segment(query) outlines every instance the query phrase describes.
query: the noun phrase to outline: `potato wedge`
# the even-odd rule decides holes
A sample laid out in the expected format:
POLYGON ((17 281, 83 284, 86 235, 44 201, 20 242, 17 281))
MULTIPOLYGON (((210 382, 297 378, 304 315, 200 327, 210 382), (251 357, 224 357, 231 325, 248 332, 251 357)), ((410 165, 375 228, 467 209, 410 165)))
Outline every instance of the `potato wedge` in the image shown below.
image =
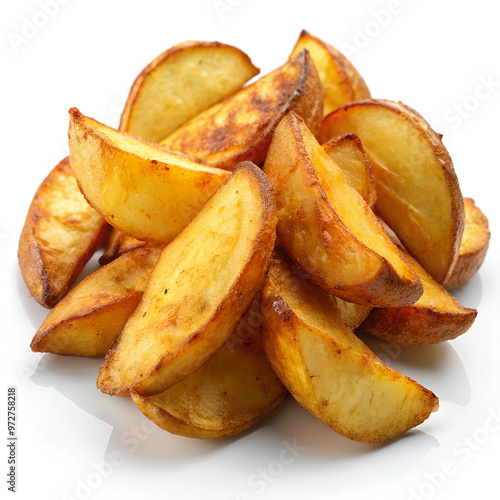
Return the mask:
POLYGON ((332 428, 349 439, 369 443, 379 443, 395 437, 426 420, 432 412, 437 410, 439 400, 433 393, 411 379, 383 364, 363 342, 341 321, 328 296, 322 289, 304 280, 297 287, 297 277, 293 275, 289 261, 279 255, 273 259, 263 293, 262 301, 264 346, 268 360, 282 382, 301 405, 332 428))
POLYGON ((89 205, 81 194, 71 168, 69 158, 64 158, 49 174, 39 187, 30 206, 20 238, 18 252, 19 265, 25 282, 33 298, 44 307, 51 308, 65 295, 106 235, 108 226, 100 214, 89 205))
POLYGON ((283 116, 290 110, 297 112, 314 132, 318 133, 323 114, 323 103, 321 83, 314 63, 307 51, 303 51, 285 64, 232 96, 213 106, 189 121, 159 143, 169 149, 185 153, 196 161, 215 167, 231 170, 242 160, 251 161, 259 165, 264 161, 275 127, 283 116))
POLYGON ((489 246, 490 236, 489 226, 487 217, 483 213, 475 204, 474 200, 470 198, 464 198, 465 220, 464 229, 458 259, 451 273, 445 282, 443 286, 448 289, 453 289, 463 285, 477 273, 485 258, 489 246))
POLYGON ((113 227, 109 233, 103 253, 99 259, 100 265, 105 265, 123 254, 134 249, 143 247, 148 244, 144 240, 139 240, 127 235, 121 231, 113 227))
POLYGON ((133 84, 123 111, 120 124, 120 130, 149 141, 157 142, 164 138, 185 122, 211 106, 241 89, 246 82, 259 73, 247 55, 235 47, 217 42, 188 41, 174 46, 158 56, 142 71, 133 84))
POLYGON ((401 240, 409 253, 413 255, 438 283, 443 283, 450 274, 458 256, 464 221, 464 212, 462 196, 451 159, 439 136, 419 114, 403 104, 384 100, 369 100, 346 105, 327 116, 323 122, 320 138, 323 143, 338 135, 349 132, 355 132, 372 158, 378 195, 376 209, 401 240))
POLYGON ((132 393, 132 399, 144 414, 161 428, 177 435, 199 439, 229 437, 249 429, 280 404, 288 393, 266 360, 262 346, 260 300, 255 300, 250 309, 241 320, 222 348, 208 361, 190 376, 158 395, 145 397, 132 393))
POLYGON ((81 190, 88 201, 112 225, 134 238, 168 243, 185 227, 228 175, 225 171, 197 164, 177 154, 170 153, 162 148, 117 131, 81 114, 76 108, 71 108, 70 115, 69 141, 71 164, 81 190))
POLYGON ((303 30, 291 54, 291 58, 307 48, 314 61, 318 70, 323 88, 324 102, 324 117, 334 110, 350 102, 365 99, 369 99, 371 96, 368 88, 364 80, 348 59, 334 47, 318 38, 303 30))
POLYGON ((415 302, 422 293, 422 286, 414 273, 405 261, 359 193, 346 182, 343 172, 329 157, 300 118, 293 113, 288 113, 277 128, 263 169, 276 189, 279 220, 277 231, 282 245, 295 262, 303 268, 310 279, 325 290, 345 300, 374 307, 405 305, 415 302))
POLYGON ((124 255, 91 274, 71 290, 50 312, 31 342, 31 349, 35 352, 48 352, 56 354, 89 357, 103 357, 116 339, 131 314, 141 299, 152 269, 161 251, 159 248, 139 248, 124 255))
POLYGON ((473 323, 478 311, 463 306, 429 275, 417 261, 405 252, 405 258, 422 282, 424 290, 423 294, 416 303, 402 308, 374 308, 361 327, 368 332, 386 341, 412 345, 433 344, 454 339, 467 331, 473 323))
POLYGON ((323 145, 323 148, 328 155, 343 171, 350 185, 356 189, 371 209, 374 206, 377 198, 375 180, 373 174, 373 169, 372 164, 368 155, 364 149, 360 140, 355 134, 349 133, 332 139, 323 145))
POLYGON ((117 340, 106 356, 98 377, 98 386, 103 392, 113 395, 127 396, 131 390, 145 397, 162 392, 193 373, 220 349, 254 299, 255 295, 263 284, 274 246, 277 220, 274 191, 269 181, 259 168, 248 162, 243 162, 178 237, 165 248, 152 274, 142 300, 117 340))

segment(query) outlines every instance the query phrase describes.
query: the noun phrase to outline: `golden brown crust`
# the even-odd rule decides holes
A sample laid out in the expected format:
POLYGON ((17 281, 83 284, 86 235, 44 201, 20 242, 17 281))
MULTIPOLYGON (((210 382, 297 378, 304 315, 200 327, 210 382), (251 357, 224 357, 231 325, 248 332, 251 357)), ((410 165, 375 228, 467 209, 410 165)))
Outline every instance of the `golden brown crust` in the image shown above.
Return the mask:
MULTIPOLYGON (((131 390, 145 397, 160 393, 188 376, 209 359, 220 349, 239 319, 250 305, 263 284, 274 246, 277 218, 273 188, 264 173, 253 164, 246 162, 239 165, 186 229, 166 248, 153 273, 143 300, 124 330, 108 353, 100 370, 98 386, 102 391, 112 395, 127 396, 131 390), (218 228, 213 237, 223 238, 220 227, 223 221, 219 220, 218 205, 227 203, 225 196, 230 196, 239 182, 250 188, 238 196, 244 195, 247 203, 252 199, 255 218, 248 223, 259 224, 246 236, 239 234, 242 214, 239 205, 234 208, 238 216, 231 233, 233 237, 242 238, 243 253, 230 258, 231 265, 226 266, 224 286, 230 286, 223 296, 213 295, 208 304, 204 298, 207 291, 199 288, 203 282, 211 290, 215 286, 210 279, 211 286, 207 285, 213 258, 221 252, 223 259, 228 258, 225 252, 231 252, 232 246, 225 247, 225 239, 208 248, 202 247, 208 220, 218 228), (137 371, 132 358, 139 356, 139 348, 146 347, 146 343, 142 342, 144 331, 156 331, 158 336, 165 327, 176 334, 175 344, 170 348, 160 347, 169 343, 171 337, 159 336, 158 345, 154 358, 142 359, 137 371), (185 280, 192 279, 194 293, 188 292, 175 281, 175 275, 165 272, 165 266, 172 266, 176 273, 187 266, 189 274, 182 273, 185 280), (202 307, 207 311, 206 316, 192 317, 191 307, 198 308, 202 307), (200 265, 193 266, 192 262, 203 258, 206 268, 200 265), (188 245, 195 238, 201 245, 195 249, 188 245), (156 291, 164 286, 168 297, 156 291), (162 296, 169 305, 163 306, 162 296), (172 287, 177 290, 176 294, 168 289, 172 287), (148 323, 151 314, 153 324, 148 323), (133 367, 127 372, 124 367, 133 367)), ((218 291, 222 283, 218 283, 212 294, 223 293, 218 291)))
POLYGON ((357 192, 345 184, 340 169, 332 163, 321 147, 315 142, 302 121, 293 113, 289 113, 282 121, 275 134, 264 168, 276 188, 279 214, 278 235, 283 246, 295 262, 302 267, 309 278, 328 292, 349 301, 376 307, 398 304, 406 305, 416 301, 422 292, 421 284, 385 233, 374 215, 357 192), (356 225, 351 221, 349 227, 332 205, 326 193, 327 188, 336 190, 337 209, 349 205, 357 210, 356 225), (354 232, 354 225, 366 226, 365 241, 373 245, 376 240, 378 251, 384 249, 385 257, 360 240, 354 232), (332 189, 323 182, 335 183, 332 189))
POLYGON ((423 284, 424 292, 420 299, 414 304, 400 308, 396 307, 373 309, 361 326, 364 330, 386 341, 412 345, 434 344, 453 339, 465 333, 472 325, 477 315, 477 310, 464 307, 460 304, 421 267, 419 263, 405 252, 405 257, 423 284))
POLYGON ((126 321, 141 299, 152 269, 160 252, 160 248, 141 248, 130 252, 107 265, 100 268, 76 285, 50 312, 32 340, 31 349, 35 352, 50 352, 55 354, 91 357, 103 357, 121 330, 126 321))
POLYGON ((464 230, 460 247, 459 255, 451 273, 443 285, 446 289, 452 289, 457 288, 463 285, 477 273, 485 258, 489 245, 491 235, 487 218, 475 204, 474 200, 470 198, 464 198, 465 218, 464 230))
POLYGON ((430 391, 409 378, 383 364, 363 342, 342 322, 338 310, 333 306, 326 293, 293 273, 290 260, 282 254, 276 253, 271 266, 262 295, 263 329, 264 346, 267 358, 280 379, 296 400, 310 412, 329 426, 347 438, 366 443, 378 443, 392 438, 423 422, 438 406, 438 398, 430 391))
POLYGON ((313 61, 307 51, 303 51, 284 65, 271 73, 189 121, 160 143, 171 150, 179 151, 200 162, 215 167, 231 170, 241 161, 251 161, 259 165, 264 161, 275 128, 281 119, 288 111, 293 110, 302 117, 314 132, 318 133, 323 113, 322 88, 318 73, 313 61))
POLYGON ((107 233, 108 227, 103 218, 89 205, 85 202, 78 188, 71 169, 69 158, 64 158, 51 172, 39 187, 30 206, 20 238, 18 254, 20 268, 27 287, 35 300, 45 307, 51 308, 64 296, 96 249, 100 245, 107 233))

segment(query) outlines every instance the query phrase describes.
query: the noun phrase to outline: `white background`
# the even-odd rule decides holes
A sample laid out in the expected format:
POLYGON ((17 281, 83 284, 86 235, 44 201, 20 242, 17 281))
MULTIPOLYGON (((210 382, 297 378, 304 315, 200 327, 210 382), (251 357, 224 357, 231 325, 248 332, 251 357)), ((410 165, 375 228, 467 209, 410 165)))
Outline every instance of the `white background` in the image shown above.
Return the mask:
MULTIPOLYGON (((78 498, 136 500, 161 498, 190 499, 346 499, 491 498, 490 491, 498 491, 498 463, 500 448, 500 385, 498 203, 500 83, 498 15, 493 1, 458 2, 451 0, 318 1, 221 0, 180 1, 47 1, 49 14, 44 14, 41 1, 2 2, 0 15, 2 72, 0 99, 1 154, 0 215, 2 384, 7 412, 6 386, 15 385, 18 391, 18 498, 63 499, 78 498), (394 366, 437 393, 442 406, 424 425, 389 443, 377 446, 354 443, 338 435, 290 400, 254 429, 236 438, 216 441, 193 441, 154 429, 129 400, 104 396, 94 387, 99 361, 32 354, 28 344, 47 312, 30 298, 17 266, 17 243, 26 212, 36 188, 54 165, 67 154, 68 109, 72 107, 115 127, 134 76, 153 58, 171 45, 188 39, 217 40, 240 46, 265 73, 285 62, 302 27, 345 51, 364 77, 374 97, 402 101, 418 110, 443 137, 454 161, 464 195, 473 197, 489 218, 493 235, 487 259, 479 274, 456 294, 462 304, 479 309, 476 323, 463 337, 442 345, 389 351, 375 341, 371 346, 394 366), (297 457, 282 451, 295 443, 297 457)), ((7 448, 3 444, 0 461, 7 470, 7 448)), ((3 478, 0 485, 3 499, 8 486, 3 478)))

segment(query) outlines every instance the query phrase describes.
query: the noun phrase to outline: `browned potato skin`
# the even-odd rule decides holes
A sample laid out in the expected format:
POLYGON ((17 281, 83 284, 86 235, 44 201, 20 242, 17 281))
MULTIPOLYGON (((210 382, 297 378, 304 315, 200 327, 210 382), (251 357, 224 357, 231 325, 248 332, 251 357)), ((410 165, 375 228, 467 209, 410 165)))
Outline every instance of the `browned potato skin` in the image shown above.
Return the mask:
POLYGON ((20 268, 25 282, 33 298, 44 307, 51 308, 65 295, 106 235, 107 225, 104 220, 85 200, 79 190, 70 165, 69 158, 64 158, 50 173, 37 190, 29 209, 20 238, 18 254, 20 268))
POLYGON ((143 397, 135 393, 130 394, 138 407, 146 416, 163 429, 174 434, 199 439, 227 437, 237 435, 253 426, 280 404, 288 393, 266 360, 263 349, 261 335, 262 316, 260 312, 260 300, 256 300, 221 349, 208 361, 189 377, 156 396, 143 397))
POLYGON ((284 65, 253 83, 239 92, 206 110, 179 128, 159 143, 171 150, 182 152, 197 161, 215 167, 231 170, 241 161, 250 161, 258 165, 264 161, 274 130, 281 119, 288 111, 292 110, 302 117, 314 134, 318 132, 323 114, 323 105, 322 88, 316 66, 307 51, 303 51, 284 65))
POLYGON ((74 287, 50 312, 32 340, 31 349, 35 352, 48 352, 56 354, 89 357, 103 357, 113 343, 129 317, 141 299, 152 269, 160 253, 160 248, 141 248, 129 252, 105 266, 100 268, 74 287))
POLYGON ((105 265, 123 254, 137 248, 141 248, 148 244, 146 242, 132 237, 115 228, 111 228, 106 243, 104 251, 99 260, 100 265, 105 265))
POLYGON ((352 187, 354 187, 364 199, 369 207, 373 209, 377 199, 376 186, 373 171, 372 163, 361 142, 356 134, 348 133, 334 138, 322 145, 324 150, 329 156, 344 172, 352 187))
POLYGON ((359 73, 354 67, 347 57, 346 57, 331 45, 303 30, 291 54, 292 58, 304 49, 308 50, 316 64, 322 82, 324 97, 324 114, 325 116, 339 107, 349 102, 365 99, 369 99, 371 96, 368 88, 365 82, 359 73))
POLYGON ((334 164, 311 135, 298 116, 292 112, 288 113, 277 128, 263 168, 276 189, 279 218, 277 233, 285 250, 313 282, 328 292, 345 300, 373 307, 403 306, 415 302, 422 293, 422 288, 418 279, 402 258, 397 249, 383 230, 375 216, 358 193, 345 182, 341 169, 334 164), (338 203, 358 206, 356 225, 369 227, 371 238, 381 241, 387 255, 391 254, 391 262, 358 239, 353 232, 353 223, 348 227, 331 204, 334 196, 339 197, 338 203), (334 179, 337 189, 350 192, 341 198, 337 193, 327 194, 319 179, 320 168, 326 178, 334 179))
POLYGON ((464 198, 465 219, 464 230, 458 259, 453 269, 451 274, 445 282, 443 286, 448 289, 453 289, 462 286, 466 283, 477 273, 485 258, 488 249, 491 234, 489 230, 488 219, 471 198, 464 198))
POLYGON ((274 188, 259 168, 248 162, 242 162, 183 231, 163 251, 152 274, 142 300, 120 335, 107 354, 99 373, 97 385, 100 390, 111 395, 128 396, 132 391, 146 397, 162 392, 192 374, 220 349, 254 299, 263 284, 275 244, 277 218, 274 188), (226 242, 230 236, 222 231, 222 226, 228 227, 220 213, 221 206, 235 211, 229 212, 228 217, 234 217, 231 232, 232 241, 226 242), (214 274, 213 259, 220 254, 218 272, 222 274, 221 259, 226 259, 224 282, 214 274), (213 230, 217 228, 208 248, 206 231, 213 230), (245 219, 246 231, 241 233, 242 220, 250 214, 253 209, 253 219, 245 219), (231 201, 236 194, 242 197, 242 204, 236 205, 231 201), (231 254, 231 246, 241 242, 237 255, 231 254), (151 331, 155 333, 154 342, 148 342, 151 331), (243 204, 252 205, 242 214, 243 204))
MULTIPOLYGON (((235 47, 218 42, 187 41, 176 45, 165 51, 148 64, 135 80, 128 97, 120 120, 120 130, 149 141, 157 142, 165 137, 178 127, 212 105, 241 88, 243 84, 259 72, 245 53, 235 47), (223 89, 219 89, 216 82, 212 80, 213 88, 208 88, 200 97, 200 88, 195 103, 186 101, 193 101, 191 88, 186 89, 186 75, 181 63, 186 64, 186 59, 196 59, 197 72, 200 64, 213 52, 225 53, 226 57, 218 61, 217 73, 223 73, 222 68, 232 65, 225 71, 232 71, 232 85, 226 84, 223 89), (170 96, 164 96, 164 100, 159 99, 155 102, 144 103, 144 92, 148 92, 148 85, 153 82, 154 93, 161 95, 170 90, 168 87, 178 74, 184 85, 180 81, 178 90, 181 95, 175 95, 186 105, 168 106, 170 96), (161 68, 168 64, 181 66, 180 71, 170 70, 173 74, 166 84, 162 86, 161 68), (148 116, 150 124, 145 125, 143 119, 136 119, 137 115, 148 116), (235 70, 236 60, 238 64, 235 70)), ((219 76, 205 67, 206 74, 202 80, 198 75, 198 88, 203 83, 219 76)), ((193 78, 195 72, 187 68, 188 76, 193 78)), ((146 101, 155 99, 149 95, 146 101)))
POLYGON ((323 120, 320 137, 322 143, 342 133, 353 132, 357 134, 371 157, 378 195, 376 206, 377 211, 397 234, 407 249, 439 283, 444 283, 451 272, 458 257, 464 222, 463 198, 451 158, 441 140, 441 136, 436 133, 419 113, 402 103, 385 100, 365 100, 348 104, 334 111, 323 120), (425 187, 418 188, 425 180, 425 187), (383 139, 375 135, 382 135, 383 139))
POLYGON ((438 407, 438 399, 433 393, 416 382, 383 364, 373 353, 342 321, 342 316, 332 302, 332 297, 322 290, 295 273, 292 263, 284 254, 276 252, 271 265, 262 295, 263 331, 264 348, 269 362, 284 385, 302 406, 333 429, 349 439, 367 443, 379 443, 393 438, 426 420, 438 407))
POLYGON ((477 315, 477 310, 461 306, 452 296, 427 273, 417 261, 405 252, 405 257, 423 284, 424 292, 421 298, 414 304, 400 308, 374 308, 361 326, 364 330, 386 341, 410 345, 434 344, 453 339, 465 333, 472 325, 477 315))

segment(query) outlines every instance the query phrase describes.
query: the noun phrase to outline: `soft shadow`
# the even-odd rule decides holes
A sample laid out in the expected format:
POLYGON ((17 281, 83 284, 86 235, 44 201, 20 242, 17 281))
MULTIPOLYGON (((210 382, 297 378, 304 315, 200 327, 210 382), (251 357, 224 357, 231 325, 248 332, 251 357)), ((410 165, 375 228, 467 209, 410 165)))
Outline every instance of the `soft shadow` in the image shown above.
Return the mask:
POLYGON ((37 385, 54 389, 87 413, 114 427, 105 452, 106 456, 113 452, 120 452, 121 456, 133 454, 148 460, 189 460, 210 453, 235 441, 239 437, 216 440, 196 440, 173 435, 164 431, 148 420, 138 409, 129 397, 112 397, 102 393, 96 387, 96 380, 102 359, 93 359, 45 354, 41 359, 32 377, 32 381, 37 385))
POLYGON ((346 438, 335 432, 320 420, 312 415, 290 396, 285 401, 270 417, 264 430, 278 437, 278 441, 290 440, 291 435, 302 446, 307 448, 307 455, 313 459, 319 459, 342 462, 350 458, 354 458, 380 452, 388 447, 395 448, 400 443, 411 440, 416 457, 422 457, 429 452, 431 448, 440 445, 434 437, 430 436, 419 430, 414 429, 398 437, 384 443, 376 444, 359 443, 346 438))
POLYGON ((450 292, 460 304, 466 307, 477 309, 481 301, 482 296, 483 292, 483 285, 481 277, 479 273, 476 273, 469 281, 462 286, 451 291, 450 292))
POLYGON ((48 314, 49 310, 40 305, 36 301, 31 295, 25 283, 19 268, 18 268, 16 273, 17 291, 18 289, 19 300, 28 318, 35 330, 38 330, 48 314))

